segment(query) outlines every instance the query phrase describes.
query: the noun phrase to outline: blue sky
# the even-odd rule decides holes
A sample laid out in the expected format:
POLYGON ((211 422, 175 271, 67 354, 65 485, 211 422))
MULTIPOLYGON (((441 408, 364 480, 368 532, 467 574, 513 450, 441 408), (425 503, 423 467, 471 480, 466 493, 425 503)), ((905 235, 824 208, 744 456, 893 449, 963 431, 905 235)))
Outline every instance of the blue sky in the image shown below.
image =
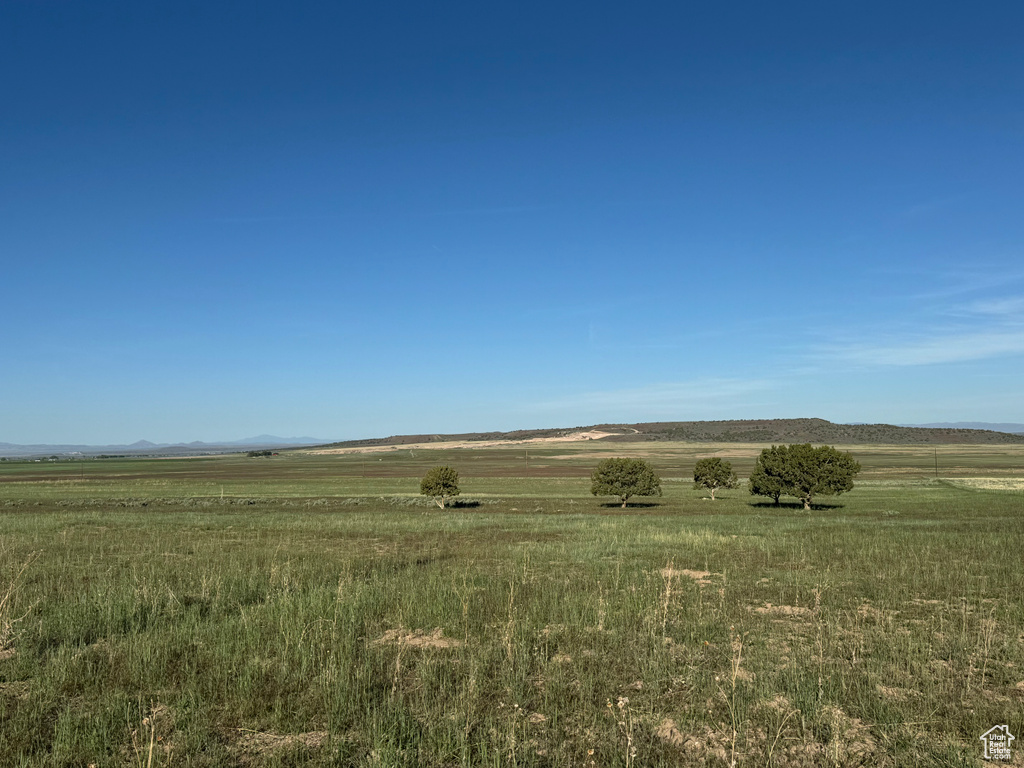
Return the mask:
POLYGON ((1023 7, 1018 3, 508 3, 59 2, 11 0, 0 7, 0 251, 4 304, 0 354, 0 441, 101 443, 235 439, 260 433, 341 438, 660 420, 803 417, 900 423, 971 420, 1024 422, 1024 93, 1023 7))

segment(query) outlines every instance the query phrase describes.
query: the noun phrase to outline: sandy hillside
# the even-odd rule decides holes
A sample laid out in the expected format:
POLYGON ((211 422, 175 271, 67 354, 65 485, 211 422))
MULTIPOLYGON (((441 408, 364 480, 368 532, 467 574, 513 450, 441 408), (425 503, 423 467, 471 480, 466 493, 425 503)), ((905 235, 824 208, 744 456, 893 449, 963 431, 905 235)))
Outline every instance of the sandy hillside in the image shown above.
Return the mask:
POLYGON ((614 433, 592 430, 571 433, 563 436, 531 438, 518 440, 473 440, 428 442, 393 445, 335 448, 319 449, 307 451, 311 455, 327 455, 388 452, 422 449, 442 449, 492 447, 519 445, 550 445, 599 439, 613 435, 614 433))

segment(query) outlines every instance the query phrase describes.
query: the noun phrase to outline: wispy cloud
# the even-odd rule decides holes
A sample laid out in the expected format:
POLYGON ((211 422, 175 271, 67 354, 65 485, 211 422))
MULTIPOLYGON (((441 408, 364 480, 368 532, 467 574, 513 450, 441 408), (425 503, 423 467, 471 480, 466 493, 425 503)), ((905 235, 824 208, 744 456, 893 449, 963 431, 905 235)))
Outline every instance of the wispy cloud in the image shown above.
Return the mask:
POLYGON ((606 412, 642 409, 646 412, 669 410, 678 411, 693 411, 709 405, 720 406, 775 387, 774 382, 764 379, 716 378, 705 378, 679 382, 665 382, 642 387, 583 392, 570 397, 536 404, 538 410, 590 410, 606 412))
POLYGON ((953 333, 902 339, 890 339, 872 343, 855 343, 834 346, 820 350, 823 357, 864 365, 897 366, 911 366, 961 362, 1024 354, 1024 328, 1008 328, 994 331, 953 333))
POLYGON ((840 337, 812 348, 811 355, 818 361, 839 361, 864 366, 915 366, 983 360, 1024 354, 1024 294, 1020 293, 1019 285, 1024 279, 1024 272, 960 271, 941 275, 945 287, 909 297, 919 303, 915 313, 889 326, 861 330, 857 336, 840 337))
POLYGON ((1016 317, 1024 315, 1024 295, 998 298, 987 298, 974 301, 960 307, 963 312, 970 314, 1009 317, 1016 317))
POLYGON ((923 281, 925 277, 930 278, 930 282, 939 283, 933 288, 924 290, 909 297, 913 299, 924 301, 945 300, 968 296, 974 294, 1004 290, 1024 282, 1024 271, 1009 271, 994 269, 983 270, 945 271, 934 274, 921 275, 923 281))
POLYGON ((952 265, 947 263, 933 263, 909 265, 898 262, 876 266, 870 270, 882 289, 890 285, 898 288, 900 299, 920 304, 941 303, 947 306, 950 300, 969 297, 973 294, 986 294, 1019 291, 1024 284, 1024 270, 1015 267, 1021 261, 1016 254, 1011 258, 999 258, 986 260, 980 255, 970 255, 974 262, 971 266, 952 265))

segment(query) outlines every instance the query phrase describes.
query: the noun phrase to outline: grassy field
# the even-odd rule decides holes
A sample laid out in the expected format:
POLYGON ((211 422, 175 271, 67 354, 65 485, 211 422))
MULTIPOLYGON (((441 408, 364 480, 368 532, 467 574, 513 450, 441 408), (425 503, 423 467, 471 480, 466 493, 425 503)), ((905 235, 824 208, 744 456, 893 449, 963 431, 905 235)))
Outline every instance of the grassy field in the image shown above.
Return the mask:
POLYGON ((1024 605, 1020 593, 1024 515, 1024 450, 1014 446, 859 446, 852 450, 866 468, 856 489, 809 512, 767 505, 736 489, 711 504, 686 479, 696 457, 725 455, 745 474, 760 446, 670 444, 606 446, 594 443, 532 449, 504 448, 327 456, 292 453, 268 459, 115 460, 0 464, 0 766, 263 765, 445 766, 980 766, 982 732, 1005 722, 1016 736, 1024 729, 1024 605), (664 476, 665 495, 624 509, 590 495, 586 478, 597 459, 611 455, 646 455, 664 476), (417 495, 418 477, 432 465, 449 462, 463 473, 461 506, 442 512, 417 495))

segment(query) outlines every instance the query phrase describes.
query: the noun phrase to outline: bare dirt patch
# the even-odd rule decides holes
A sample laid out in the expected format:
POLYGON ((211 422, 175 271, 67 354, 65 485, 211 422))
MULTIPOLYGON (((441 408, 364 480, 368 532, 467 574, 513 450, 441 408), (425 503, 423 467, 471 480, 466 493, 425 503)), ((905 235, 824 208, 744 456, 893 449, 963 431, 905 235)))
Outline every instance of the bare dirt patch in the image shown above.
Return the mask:
POLYGON ((752 458, 757 457, 762 449, 760 445, 755 446, 748 446, 725 448, 720 448, 714 451, 711 455, 715 457, 726 458, 752 458))
POLYGON ((730 751, 730 741, 725 735, 714 731, 706 725, 700 733, 685 734, 681 731, 675 721, 669 718, 664 718, 654 732, 655 737, 664 743, 680 749, 687 754, 690 759, 695 760, 697 765, 716 765, 727 764, 730 751))
POLYGON ((825 765, 834 768, 852 768, 875 764, 878 748, 875 738, 865 724, 836 707, 824 707, 816 718, 827 735, 827 742, 815 741, 810 732, 801 735, 795 724, 800 711, 785 697, 781 695, 760 703, 752 710, 771 723, 767 728, 752 725, 735 737, 726 729, 716 730, 708 724, 685 731, 672 718, 664 718, 652 729, 655 740, 681 751, 686 765, 713 767, 729 765, 777 765, 789 768, 820 768, 825 765))
POLYGON ((960 478, 949 480, 950 483, 956 486, 973 489, 984 490, 999 490, 1020 491, 1024 490, 1024 478, 1004 478, 982 477, 974 477, 972 478, 960 478))
POLYGON ((277 753, 301 749, 318 749, 326 742, 329 736, 328 731, 316 731, 294 734, 279 734, 255 731, 238 728, 231 733, 229 750, 241 766, 261 765, 271 756, 277 753))
POLYGON ((909 689, 899 687, 885 686, 880 684, 875 687, 880 695, 886 699, 896 701, 905 701, 910 698, 920 696, 919 692, 909 689))
POLYGON ((756 613, 775 617, 792 618, 807 618, 813 615, 812 609, 806 607, 785 605, 774 605, 770 603, 766 603, 762 606, 754 606, 749 609, 756 613))
POLYGON ((11 681, 13 682, 0 683, 0 698, 5 697, 23 700, 28 699, 29 689, 29 685, 28 681, 11 681))
POLYGON ((760 709, 767 710, 778 713, 787 714, 798 711, 794 707, 788 698, 780 694, 770 700, 759 703, 755 709, 760 709))
POLYGON ((666 580, 682 576, 690 579, 702 586, 706 586, 711 584, 710 577, 714 575, 711 572, 705 571, 685 569, 677 569, 669 567, 661 569, 661 574, 666 580))
POLYGON ((656 738, 665 743, 675 746, 682 746, 686 739, 685 735, 679 730, 675 721, 669 718, 664 718, 655 731, 656 738))
POLYGON ((863 602, 857 608, 857 615, 862 618, 871 620, 876 623, 880 623, 895 616, 899 612, 880 609, 867 602, 863 602))
POLYGON ((822 709, 820 720, 829 724, 830 738, 825 746, 826 754, 838 765, 864 765, 875 751, 876 743, 867 726, 859 719, 848 715, 839 707, 829 706, 822 709))
POLYGON ((374 641, 375 645, 395 644, 405 647, 443 649, 459 647, 464 645, 463 641, 452 638, 443 637, 443 630, 439 627, 429 633, 423 630, 407 630, 403 628, 399 628, 386 631, 381 637, 374 641))

